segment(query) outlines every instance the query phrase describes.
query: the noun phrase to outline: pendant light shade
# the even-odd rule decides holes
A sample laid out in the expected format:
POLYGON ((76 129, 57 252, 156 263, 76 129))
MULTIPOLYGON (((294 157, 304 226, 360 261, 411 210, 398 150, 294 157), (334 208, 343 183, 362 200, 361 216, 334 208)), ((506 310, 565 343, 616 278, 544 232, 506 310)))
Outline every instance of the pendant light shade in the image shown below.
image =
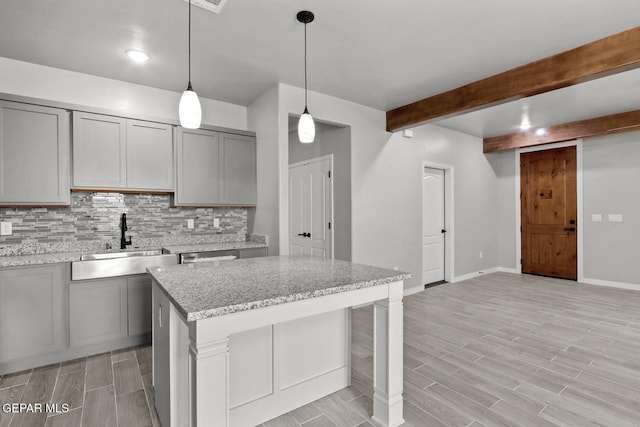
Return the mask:
POLYGON ((307 102, 307 38, 306 25, 314 20, 314 14, 309 11, 300 11, 296 16, 298 21, 305 24, 304 29, 304 61, 305 83, 305 107, 298 124, 298 136, 301 143, 312 143, 315 138, 315 124, 313 118, 308 111, 307 102))
POLYGON ((202 114, 201 107, 198 96, 189 83, 189 85, 183 93, 179 105, 179 117, 181 126, 190 129, 196 129, 200 127, 202 114))
POLYGON ((309 113, 306 107, 299 120, 298 127, 298 135, 300 143, 313 143, 315 136, 315 126, 314 121, 312 117, 309 113))
POLYGON ((188 29, 188 84, 186 89, 183 93, 179 105, 179 115, 180 125, 185 128, 194 129, 200 128, 202 112, 199 99, 191 84, 191 0, 189 0, 188 29))

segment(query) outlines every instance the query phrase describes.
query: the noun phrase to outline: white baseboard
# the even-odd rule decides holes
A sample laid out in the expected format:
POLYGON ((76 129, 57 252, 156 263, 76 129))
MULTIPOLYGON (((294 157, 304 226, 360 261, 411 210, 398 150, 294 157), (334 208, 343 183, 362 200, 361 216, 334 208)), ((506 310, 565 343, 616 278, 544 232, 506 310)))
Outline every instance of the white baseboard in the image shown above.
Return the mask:
POLYGON ((592 285, 611 287, 616 288, 633 290, 640 291, 640 285, 636 284, 632 284, 620 282, 610 281, 598 279, 582 278, 581 283, 592 285))
POLYGON ((515 268, 497 267, 497 270, 495 271, 502 272, 516 274, 522 274, 520 273, 522 272, 515 268))
POLYGON ((405 297, 408 296, 421 292, 425 290, 424 286, 419 286, 410 288, 404 290, 404 295, 405 297))
POLYGON ((455 283, 466 280, 481 276, 481 275, 493 273, 499 271, 498 267, 494 267, 490 268, 475 272, 459 276, 455 276, 452 281, 452 283, 455 283))

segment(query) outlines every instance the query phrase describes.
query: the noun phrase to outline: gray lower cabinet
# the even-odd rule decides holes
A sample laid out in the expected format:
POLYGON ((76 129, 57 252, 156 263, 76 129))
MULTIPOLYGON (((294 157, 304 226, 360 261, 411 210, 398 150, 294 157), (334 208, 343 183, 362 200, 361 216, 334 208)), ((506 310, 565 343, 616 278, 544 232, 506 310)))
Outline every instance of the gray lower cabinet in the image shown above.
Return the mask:
POLYGON ((65 266, 61 263, 56 265, 22 268, 0 269, 0 374, 11 369, 11 366, 19 366, 23 360, 31 358, 45 362, 47 355, 59 352, 66 346, 65 266))
POLYGON ((127 279, 123 278, 73 282, 69 286, 69 326, 70 346, 75 347, 123 338, 127 336, 127 279))
POLYGON ((108 351, 149 343, 152 324, 151 278, 146 274, 104 279, 80 281, 70 281, 70 271, 69 262, 42 266, 5 268, 0 269, 0 375, 108 351))
POLYGON ((194 130, 178 128, 176 140, 176 180, 174 202, 175 206, 252 206, 256 204, 256 190, 257 186, 256 169, 256 137, 198 129, 194 130))
POLYGON ((264 257, 268 255, 268 250, 265 246, 264 248, 251 248, 243 249, 239 250, 239 259, 251 258, 256 257, 264 257))
POLYGON ((152 290, 151 277, 146 275, 134 276, 129 277, 127 281, 127 292, 128 300, 127 304, 128 310, 128 335, 131 336, 147 334, 151 332, 152 326, 152 315, 151 294, 152 290))
POLYGON ((73 116, 73 187, 88 189, 112 189, 172 191, 173 185, 173 126, 166 124, 135 120, 118 117, 74 111, 73 116))
POLYGON ((70 125, 69 114, 66 110, 7 101, 0 101, 0 205, 70 205, 69 168, 69 151, 70 125))
POLYGON ((78 347, 92 344, 113 342, 121 339, 145 335, 151 333, 151 280, 149 276, 145 275, 71 282, 69 286, 69 325, 70 347, 78 347))

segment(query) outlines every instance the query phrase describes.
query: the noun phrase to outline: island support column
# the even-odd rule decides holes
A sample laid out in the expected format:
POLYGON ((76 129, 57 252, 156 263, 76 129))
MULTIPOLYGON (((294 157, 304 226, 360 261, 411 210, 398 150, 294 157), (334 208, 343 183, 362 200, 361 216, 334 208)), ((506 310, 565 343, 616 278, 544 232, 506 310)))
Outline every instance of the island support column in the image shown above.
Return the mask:
POLYGON ((398 427, 404 422, 403 415, 403 307, 402 299, 403 295, 403 282, 396 282, 388 285, 389 293, 389 298, 374 302, 374 379, 373 412, 372 420, 376 425, 386 427, 398 427))
POLYGON ((229 426, 228 413, 228 407, 229 339, 227 335, 218 339, 197 344, 196 327, 190 327, 189 364, 189 427, 204 427, 211 425, 225 427, 229 426))

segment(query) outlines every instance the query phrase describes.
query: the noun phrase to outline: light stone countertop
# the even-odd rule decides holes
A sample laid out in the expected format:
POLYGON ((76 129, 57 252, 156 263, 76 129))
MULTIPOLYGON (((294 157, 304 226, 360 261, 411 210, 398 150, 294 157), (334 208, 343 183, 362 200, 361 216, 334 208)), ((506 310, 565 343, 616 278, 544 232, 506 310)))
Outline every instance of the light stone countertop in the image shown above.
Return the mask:
MULTIPOLYGON (((0 268, 41 265, 59 263, 80 261, 81 255, 86 254, 114 252, 112 253, 137 251, 153 249, 161 249, 160 245, 151 247, 136 247, 123 250, 116 249, 99 251, 86 251, 57 252, 34 254, 4 256, 0 256, 0 268)), ((224 250, 231 249, 243 249, 268 247, 267 242, 245 241, 230 241, 226 242, 219 242, 203 243, 184 245, 170 245, 161 247, 168 253, 174 254, 179 253, 198 252, 224 250)))
POLYGON ((412 277, 407 273, 332 259, 327 260, 306 256, 272 256, 228 261, 149 268, 148 271, 184 318, 188 321, 192 321, 301 300, 405 280, 412 277))
POLYGON ((218 251, 223 250, 238 249, 261 248, 265 248, 269 246, 265 243, 246 241, 238 241, 234 242, 224 242, 208 243, 188 245, 174 245, 162 247, 168 253, 175 254, 199 252, 218 251))
POLYGON ((83 252, 63 252, 59 253, 52 253, 27 255, 5 256, 0 257, 0 268, 9 267, 29 266, 79 261, 83 252))

